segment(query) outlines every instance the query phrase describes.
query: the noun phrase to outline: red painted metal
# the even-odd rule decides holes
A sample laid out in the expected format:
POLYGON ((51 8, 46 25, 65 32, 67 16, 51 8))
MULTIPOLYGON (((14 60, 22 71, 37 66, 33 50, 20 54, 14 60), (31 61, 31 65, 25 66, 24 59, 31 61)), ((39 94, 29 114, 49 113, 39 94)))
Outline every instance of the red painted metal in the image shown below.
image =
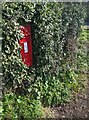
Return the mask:
POLYGON ((28 26, 26 26, 20 27, 21 33, 25 34, 24 35, 24 37, 19 40, 19 43, 21 46, 22 47, 20 51, 22 59, 22 60, 24 63, 25 64, 29 67, 32 66, 32 43, 31 32, 31 28, 29 24, 28 26))

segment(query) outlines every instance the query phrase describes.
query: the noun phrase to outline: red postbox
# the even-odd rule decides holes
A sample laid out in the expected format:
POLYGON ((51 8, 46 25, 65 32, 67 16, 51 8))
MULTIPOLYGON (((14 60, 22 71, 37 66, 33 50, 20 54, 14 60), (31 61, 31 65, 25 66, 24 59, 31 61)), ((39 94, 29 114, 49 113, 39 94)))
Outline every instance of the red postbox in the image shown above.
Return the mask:
POLYGON ((20 29, 22 34, 23 32, 24 36, 24 37, 19 40, 19 44, 21 45, 21 50, 20 51, 22 59, 22 60, 24 63, 25 64, 29 67, 32 66, 32 42, 31 33, 31 29, 30 25, 26 26, 21 26, 20 29))

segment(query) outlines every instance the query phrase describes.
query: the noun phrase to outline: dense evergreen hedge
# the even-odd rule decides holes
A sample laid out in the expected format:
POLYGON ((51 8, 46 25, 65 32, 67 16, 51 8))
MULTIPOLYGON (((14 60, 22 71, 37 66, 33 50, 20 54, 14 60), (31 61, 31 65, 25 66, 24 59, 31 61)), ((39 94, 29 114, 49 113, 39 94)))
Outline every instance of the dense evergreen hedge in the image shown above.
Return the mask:
POLYGON ((38 79, 42 79, 41 83, 42 82, 45 83, 45 80, 50 79, 48 78, 52 79, 56 78, 63 82, 65 78, 63 78, 63 75, 67 74, 68 70, 72 69, 71 65, 69 60, 67 61, 71 52, 68 51, 69 48, 67 47, 69 43, 69 41, 68 41, 71 35, 72 40, 75 40, 78 35, 82 24, 83 24, 85 16, 85 10, 81 3, 35 3, 19 2, 17 3, 3 3, 2 16, 2 27, 3 33, 2 35, 3 39, 2 43, 3 53, 2 52, 3 60, 3 64, 4 80, 6 87, 15 92, 19 91, 21 93, 27 92, 26 89, 29 84, 30 86, 31 80, 33 83, 38 79), (22 24, 30 24, 32 29, 33 52, 33 66, 29 68, 28 68, 22 63, 19 52, 20 47, 18 43, 19 40, 21 36, 19 33, 20 33, 19 29, 18 29, 20 25, 24 25, 22 24))

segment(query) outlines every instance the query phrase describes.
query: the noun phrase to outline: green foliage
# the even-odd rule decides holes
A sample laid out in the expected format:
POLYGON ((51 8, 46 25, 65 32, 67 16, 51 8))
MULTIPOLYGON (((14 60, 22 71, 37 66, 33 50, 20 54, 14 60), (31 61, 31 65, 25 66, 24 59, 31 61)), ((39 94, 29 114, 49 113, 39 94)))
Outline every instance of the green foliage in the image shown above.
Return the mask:
MULTIPOLYGON (((54 3, 56 2, 48 3, 33 3, 21 2, 17 3, 4 3, 3 6, 2 15, 3 43, 2 41, 3 47, 3 55, 2 53, 3 58, 3 62, 4 82, 7 89, 19 94, 26 94, 29 92, 31 99, 33 99, 40 100, 44 105, 48 105, 59 104, 59 103, 68 101, 71 95, 72 90, 77 89, 79 85, 77 79, 77 77, 74 71, 73 67, 67 59, 70 55, 71 51, 68 51, 67 47, 69 42, 68 39, 71 35, 73 39, 77 38, 80 32, 81 26, 83 23, 85 16, 85 10, 81 3, 54 3), (33 66, 30 68, 28 68, 22 63, 19 52, 20 48, 18 42, 21 36, 20 33, 19 29, 20 25, 24 25, 25 24, 30 24, 32 29, 33 54, 33 66)), ((21 114, 25 114, 25 111, 21 111, 21 114)), ((11 106, 11 112, 13 112, 13 108, 11 106)), ((24 109, 24 105, 20 110, 24 109)), ((23 105, 23 102, 19 103, 23 105)), ((27 106, 27 103, 24 104, 27 106)), ((25 110, 28 111, 28 109, 25 110)))
POLYGON ((3 100, 3 113, 2 118, 5 119, 3 118, 11 119, 13 120, 14 118, 25 119, 32 118, 30 119, 35 118, 35 119, 41 117, 42 117, 43 114, 42 109, 41 103, 37 100, 30 100, 29 97, 25 96, 26 97, 22 96, 16 96, 15 94, 11 93, 4 95, 3 100))
POLYGON ((88 55, 88 50, 89 36, 89 31, 86 26, 84 27, 83 25, 82 28, 79 38, 77 40, 77 46, 76 59, 77 68, 76 66, 77 69, 78 75, 79 76, 78 79, 78 84, 80 85, 79 89, 83 90, 83 88, 85 88, 87 83, 85 82, 87 82, 87 78, 88 66, 88 58, 89 60, 88 55))
POLYGON ((2 120, 3 110, 3 104, 1 100, 0 102, 0 120, 2 120))
POLYGON ((81 33, 79 38, 78 39, 78 44, 77 57, 77 66, 78 70, 85 72, 87 72, 88 67, 87 69, 87 67, 88 63, 87 65, 88 60, 87 51, 88 50, 87 46, 89 39, 89 30, 88 30, 84 27, 82 27, 81 33))
POLYGON ((65 73, 61 72, 63 73, 60 73, 58 77, 48 78, 44 80, 43 79, 39 77, 39 79, 34 82, 36 83, 32 84, 31 85, 28 90, 29 91, 29 95, 30 95, 32 99, 40 100, 43 104, 44 106, 51 105, 60 104, 66 102, 68 102, 70 100, 72 92, 74 91, 72 90, 76 90, 77 91, 79 86, 78 81, 75 80, 79 77, 73 72, 75 71, 68 69, 70 70, 65 71, 65 73))
POLYGON ((30 81, 30 76, 27 75, 28 68, 23 64, 19 53, 20 49, 19 43, 18 42, 20 38, 20 36, 19 23, 17 22, 21 16, 26 17, 24 18, 28 17, 27 21, 28 20, 32 18, 31 17, 34 11, 33 8, 35 7, 33 7, 34 5, 29 3, 29 5, 26 3, 3 3, 2 18, 2 30, 3 28, 2 35, 3 39, 2 46, 2 61, 4 77, 4 82, 6 86, 6 88, 11 89, 15 91, 16 89, 21 88, 25 90, 26 85, 23 83, 29 83, 30 81), (24 14, 23 12, 24 10, 24 14))

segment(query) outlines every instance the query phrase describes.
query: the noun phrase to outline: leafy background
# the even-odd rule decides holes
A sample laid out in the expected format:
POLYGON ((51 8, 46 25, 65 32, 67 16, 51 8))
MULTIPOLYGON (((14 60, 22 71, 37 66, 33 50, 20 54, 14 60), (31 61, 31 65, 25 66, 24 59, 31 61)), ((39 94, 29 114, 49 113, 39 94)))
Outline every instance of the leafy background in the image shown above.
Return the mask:
MULTIPOLYGON (((80 65, 82 61, 82 56, 80 59, 81 53, 77 50, 81 49, 77 46, 78 43, 77 38, 79 37, 81 30, 81 25, 83 25, 85 17, 86 17, 86 10, 82 3, 53 3, 55 2, 49 3, 35 3, 21 2, 11 3, 7 2, 2 4, 2 38, 3 36, 2 45, 2 59, 4 78, 5 87, 4 94, 8 94, 12 97, 14 93, 17 97, 27 95, 29 100, 37 100, 41 102, 43 106, 55 105, 69 101, 73 91, 78 91, 81 85, 78 80, 78 68, 81 69, 80 65), (18 43, 18 42, 22 36, 21 37, 20 31, 19 29, 20 25, 27 25, 27 24, 31 25, 32 33, 33 60, 33 66, 29 68, 24 65, 21 59, 20 52, 20 47, 18 43)), ((4 118, 7 114, 5 110, 9 108, 4 107, 4 118)), ((85 68, 87 64, 87 62, 84 57, 84 59, 83 63, 86 62, 85 68)), ((10 100, 6 103, 9 104, 10 100)), ((19 103, 23 105, 23 102, 19 103)), ((86 56, 86 53, 83 55, 86 56)), ((27 117, 29 116, 26 113, 27 117)), ((6 100, 5 97, 4 100, 6 100)), ((23 114, 23 112, 20 113, 23 114)))

